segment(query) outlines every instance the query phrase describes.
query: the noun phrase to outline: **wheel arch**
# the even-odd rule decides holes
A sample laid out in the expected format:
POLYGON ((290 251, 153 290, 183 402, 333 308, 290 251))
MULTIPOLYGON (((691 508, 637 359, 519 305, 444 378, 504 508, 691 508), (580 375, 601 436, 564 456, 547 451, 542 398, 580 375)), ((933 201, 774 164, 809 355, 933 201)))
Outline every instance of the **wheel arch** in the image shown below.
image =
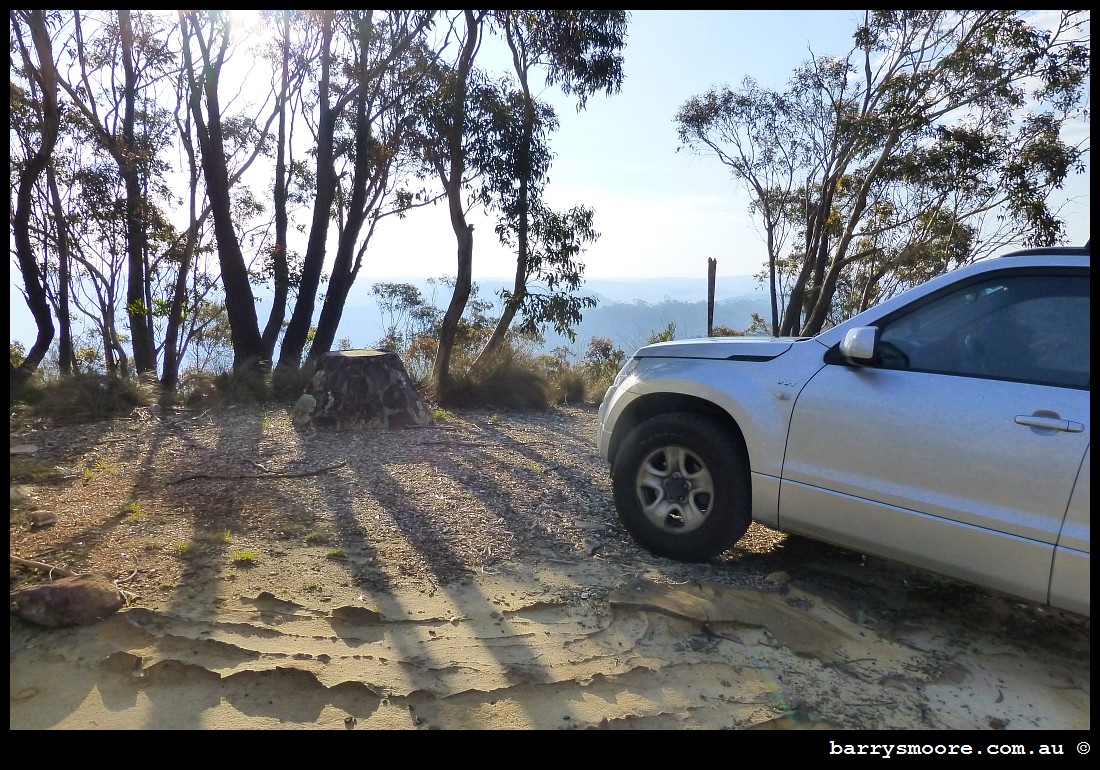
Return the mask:
POLYGON ((691 395, 665 392, 658 392, 645 395, 633 400, 619 417, 609 447, 609 462, 612 467, 623 440, 637 425, 654 416, 676 412, 696 414, 708 417, 729 430, 728 435, 737 442, 746 459, 751 462, 743 432, 735 419, 726 411, 711 401, 691 395))

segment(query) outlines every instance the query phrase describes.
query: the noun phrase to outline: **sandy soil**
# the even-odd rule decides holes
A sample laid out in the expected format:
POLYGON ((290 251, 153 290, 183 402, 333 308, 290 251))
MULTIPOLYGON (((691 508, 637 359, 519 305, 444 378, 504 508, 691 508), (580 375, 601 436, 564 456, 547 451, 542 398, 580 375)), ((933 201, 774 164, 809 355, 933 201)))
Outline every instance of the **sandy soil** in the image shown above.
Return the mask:
MULTIPOLYGON (((55 469, 44 477, 13 470, 11 554, 78 572, 106 572, 126 594, 129 603, 95 623, 46 629, 13 612, 10 621, 10 729, 840 729, 943 730, 1090 729, 1090 621, 755 526, 738 547, 707 565, 686 565, 651 556, 636 547, 614 519, 606 473, 592 447, 595 408, 559 408, 547 413, 465 412, 429 428, 353 435, 294 429, 285 405, 260 409, 150 415, 98 425, 62 427, 12 420, 12 457, 55 469)), ((49 580, 38 570, 12 567, 12 589, 49 580)))

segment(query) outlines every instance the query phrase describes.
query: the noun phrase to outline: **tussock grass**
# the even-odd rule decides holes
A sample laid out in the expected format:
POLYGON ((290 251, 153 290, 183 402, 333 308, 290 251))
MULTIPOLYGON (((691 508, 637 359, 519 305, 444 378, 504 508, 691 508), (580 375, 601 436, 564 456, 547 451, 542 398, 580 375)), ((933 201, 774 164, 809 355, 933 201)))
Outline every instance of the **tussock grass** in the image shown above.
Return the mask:
POLYGON ((60 423, 78 423, 127 416, 137 407, 149 406, 158 402, 161 392, 158 383, 153 378, 123 378, 111 375, 81 373, 49 380, 35 386, 36 390, 33 402, 27 402, 36 414, 45 415, 60 423))

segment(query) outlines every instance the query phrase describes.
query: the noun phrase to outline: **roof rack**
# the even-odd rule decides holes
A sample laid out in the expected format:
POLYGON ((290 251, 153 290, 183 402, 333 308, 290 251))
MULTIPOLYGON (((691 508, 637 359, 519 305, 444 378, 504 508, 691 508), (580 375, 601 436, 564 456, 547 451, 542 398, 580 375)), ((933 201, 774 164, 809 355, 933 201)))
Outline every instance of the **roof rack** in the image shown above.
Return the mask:
POLYGON ((1009 257, 1050 254, 1073 255, 1079 255, 1090 256, 1090 238, 1084 246, 1056 246, 1029 248, 1014 251, 1001 255, 1009 257))

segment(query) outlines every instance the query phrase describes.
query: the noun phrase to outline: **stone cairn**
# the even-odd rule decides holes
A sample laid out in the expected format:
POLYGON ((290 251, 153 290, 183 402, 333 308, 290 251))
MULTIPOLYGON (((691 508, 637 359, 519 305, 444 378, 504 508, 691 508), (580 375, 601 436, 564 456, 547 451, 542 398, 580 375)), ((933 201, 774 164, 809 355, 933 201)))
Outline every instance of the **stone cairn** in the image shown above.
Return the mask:
POLYGON ((396 429, 432 424, 431 412, 411 382, 400 356, 393 352, 371 349, 359 349, 326 353, 319 361, 308 391, 300 400, 294 411, 294 423, 324 430, 353 430, 367 428, 396 429))

